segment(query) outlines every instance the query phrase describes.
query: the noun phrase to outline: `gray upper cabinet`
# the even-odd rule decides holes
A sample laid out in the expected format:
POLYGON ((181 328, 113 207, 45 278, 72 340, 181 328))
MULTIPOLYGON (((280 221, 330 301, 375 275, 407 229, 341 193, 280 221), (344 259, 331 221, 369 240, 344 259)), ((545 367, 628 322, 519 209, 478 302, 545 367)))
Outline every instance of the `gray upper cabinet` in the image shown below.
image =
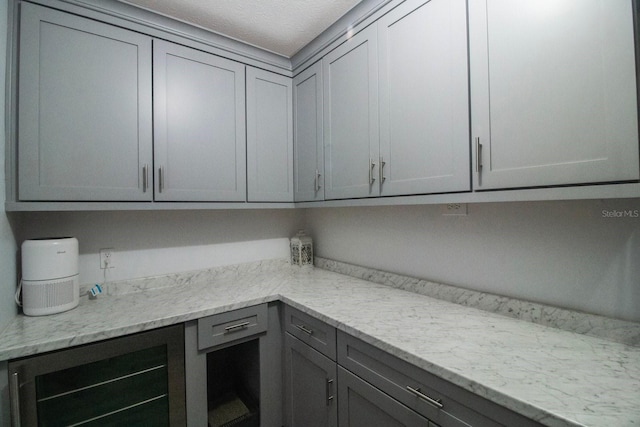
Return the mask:
POLYGON ((293 186, 293 139, 292 78, 283 76, 251 67, 247 67, 247 173, 247 200, 251 202, 292 202, 294 197, 293 186))
POLYGON ((361 31, 332 51, 323 58, 324 115, 325 199, 337 199, 379 196, 378 175, 379 144, 378 125, 378 69, 377 28, 376 22, 361 31))
POLYGON ((323 142, 323 99, 322 76, 322 62, 319 61, 312 66, 296 76, 293 81, 293 109, 294 131, 294 198, 296 202, 324 200, 324 165, 323 142))
POLYGON ((639 179, 638 126, 633 10, 631 0, 571 0, 514 2, 509 0, 470 0, 469 7, 472 132, 474 147, 474 187, 479 190, 635 180, 639 179))
POLYGON ((19 103, 18 198, 23 201, 47 200, 52 201, 147 201, 153 198, 147 177, 152 163, 151 39, 143 35, 83 18, 22 2, 20 6, 19 103))
POLYGON ((244 201, 246 196, 245 80, 245 65, 186 47, 154 39, 153 45, 154 59, 154 164, 155 201, 244 201))
POLYGON ((469 97, 468 88, 466 0, 411 0, 402 4, 378 20, 380 115, 380 154, 378 174, 381 196, 466 191, 470 191, 469 97))

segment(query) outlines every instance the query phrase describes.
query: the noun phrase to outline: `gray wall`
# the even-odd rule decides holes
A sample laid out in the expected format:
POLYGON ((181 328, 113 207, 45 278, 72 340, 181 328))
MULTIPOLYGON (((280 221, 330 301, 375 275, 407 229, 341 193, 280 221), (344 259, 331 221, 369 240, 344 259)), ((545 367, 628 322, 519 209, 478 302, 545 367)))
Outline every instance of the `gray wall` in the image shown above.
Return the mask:
POLYGON ((636 199, 602 201, 572 201, 476 204, 468 206, 469 215, 465 217, 442 217, 440 206, 371 207, 306 210, 306 222, 315 242, 315 252, 318 256, 482 291, 640 322, 640 217, 616 218, 617 213, 626 210, 640 210, 640 201, 636 199))

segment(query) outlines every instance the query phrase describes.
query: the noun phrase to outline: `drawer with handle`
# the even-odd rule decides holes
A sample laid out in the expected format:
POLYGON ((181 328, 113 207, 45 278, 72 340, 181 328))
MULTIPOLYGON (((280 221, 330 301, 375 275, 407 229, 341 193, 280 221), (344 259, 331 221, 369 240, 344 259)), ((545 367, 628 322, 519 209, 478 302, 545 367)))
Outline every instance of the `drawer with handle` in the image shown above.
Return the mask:
POLYGON ((216 346, 262 333, 266 332, 268 327, 267 312, 267 304, 263 304, 198 319, 198 349, 200 350, 216 346))
POLYGON ((285 306, 284 314, 285 316, 285 330, 289 333, 323 354, 333 360, 336 360, 336 329, 333 327, 309 315, 289 306, 285 306))
POLYGON ((337 331, 337 363, 369 383, 428 419, 432 424, 444 427, 469 427, 467 426, 496 427, 506 425, 514 425, 525 427, 539 426, 541 425, 447 381, 343 332, 337 331))

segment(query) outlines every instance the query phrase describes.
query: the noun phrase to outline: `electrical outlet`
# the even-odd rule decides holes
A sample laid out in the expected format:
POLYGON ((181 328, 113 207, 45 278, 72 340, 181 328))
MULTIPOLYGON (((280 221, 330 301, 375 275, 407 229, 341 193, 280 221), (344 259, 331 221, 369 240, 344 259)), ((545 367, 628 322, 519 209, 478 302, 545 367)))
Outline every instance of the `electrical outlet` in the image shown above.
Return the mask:
POLYGON ((114 262, 114 249, 112 248, 104 248, 106 249, 101 249, 99 250, 100 258, 100 268, 102 269, 113 268, 115 267, 114 262))
POLYGON ((468 208, 466 203, 452 203, 448 204, 442 205, 442 215, 449 216, 466 216, 468 213, 468 208))

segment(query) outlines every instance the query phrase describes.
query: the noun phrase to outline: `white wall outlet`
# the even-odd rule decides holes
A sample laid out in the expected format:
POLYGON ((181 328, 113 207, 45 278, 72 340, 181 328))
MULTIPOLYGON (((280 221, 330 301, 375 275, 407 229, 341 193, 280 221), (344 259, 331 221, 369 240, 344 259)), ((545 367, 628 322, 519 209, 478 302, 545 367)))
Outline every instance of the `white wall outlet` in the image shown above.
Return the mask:
POLYGON ((115 267, 114 260, 114 249, 112 248, 104 248, 106 249, 101 249, 99 250, 100 258, 100 268, 102 269, 113 268, 115 267))
POLYGON ((442 215, 447 216, 466 216, 468 213, 468 208, 466 203, 451 203, 442 205, 442 215))

